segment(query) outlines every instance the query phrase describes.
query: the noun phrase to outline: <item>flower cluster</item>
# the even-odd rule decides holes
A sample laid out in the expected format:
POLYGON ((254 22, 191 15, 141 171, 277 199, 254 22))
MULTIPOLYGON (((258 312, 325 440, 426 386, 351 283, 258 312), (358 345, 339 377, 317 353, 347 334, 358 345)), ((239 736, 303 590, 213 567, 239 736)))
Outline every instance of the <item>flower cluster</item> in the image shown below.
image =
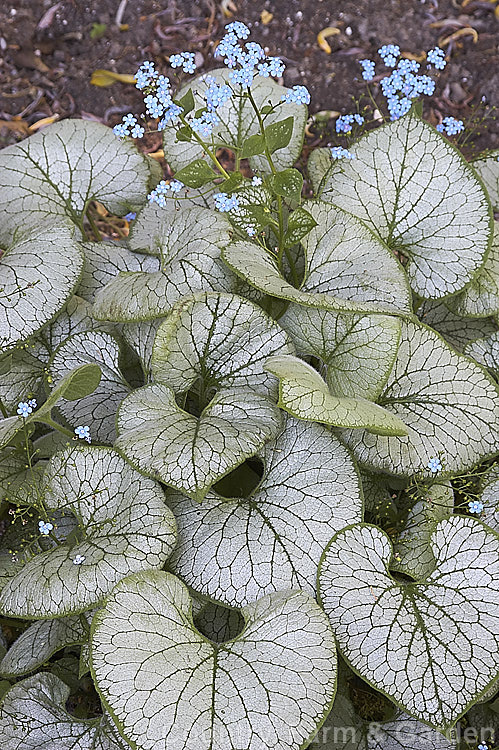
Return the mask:
POLYGON ((281 59, 276 57, 268 57, 263 49, 259 44, 252 42, 241 45, 239 40, 246 40, 249 36, 250 32, 247 26, 240 22, 234 22, 226 25, 226 33, 218 45, 214 56, 222 58, 224 63, 231 71, 229 77, 231 82, 244 88, 251 86, 256 75, 267 77, 281 77, 286 67, 281 59))
POLYGON ((358 61, 362 68, 362 73, 363 79, 367 81, 371 81, 374 79, 375 71, 375 62, 371 60, 367 59, 363 59, 363 60, 358 61))
POLYGON ((308 90, 305 86, 301 85, 295 85, 292 89, 288 90, 286 94, 281 97, 281 101, 283 102, 299 104, 310 104, 310 94, 308 90))
POLYGON ((49 522, 39 521, 38 528, 39 526, 39 533, 43 535, 47 535, 54 529, 53 524, 49 522))
POLYGON ((85 440, 89 443, 91 443, 91 440, 89 426, 78 426, 74 431, 76 436, 81 439, 85 440))
POLYGON ((224 193, 217 193, 213 196, 215 203, 215 207, 221 212, 226 212, 235 211, 239 209, 239 201, 237 197, 233 195, 229 196, 228 194, 224 193))
POLYGON ((397 45, 390 44, 388 45, 383 45, 379 50, 378 48, 378 53, 387 67, 393 67, 397 64, 397 60, 400 55, 400 47, 397 45))
POLYGON ((129 136, 135 138, 139 138, 143 137, 145 131, 143 127, 138 124, 136 117, 129 113, 122 118, 122 122, 113 127, 113 131, 118 137, 123 138, 129 136))
POLYGON ((161 207, 165 207, 168 193, 176 194, 185 186, 178 180, 173 180, 168 182, 161 180, 153 191, 147 195, 149 203, 156 203, 161 207))
POLYGON ((364 117, 358 114, 347 114, 339 117, 336 121, 336 133, 343 133, 347 134, 351 133, 354 122, 361 126, 364 122, 364 117))
POLYGON ((432 65, 438 70, 443 70, 447 64, 445 58, 445 54, 443 50, 439 47, 435 47, 427 53, 427 62, 432 65))
POLYGON ((464 130, 464 124, 462 120, 458 120, 453 117, 448 116, 443 118, 442 122, 436 126, 437 131, 441 133, 445 133, 449 136, 456 135, 464 130))
POLYGON ((25 418, 29 416, 33 411, 33 410, 37 408, 37 403, 36 399, 31 399, 26 402, 19 402, 17 410, 17 414, 25 418))
POLYGON ((468 506, 469 512, 477 514, 479 514, 483 511, 484 507, 483 503, 480 501, 475 501, 477 500, 473 501, 469 501, 468 506))
POLYGON ((417 98, 421 95, 433 95, 435 88, 435 81, 427 75, 418 75, 420 65, 416 61, 403 58, 399 62, 391 74, 381 79, 380 84, 383 93, 387 100, 387 106, 392 120, 396 120, 404 114, 409 111, 413 99, 417 98))
POLYGON ((170 64, 172 68, 181 67, 184 72, 189 74, 193 74, 196 70, 195 57, 194 53, 186 52, 180 52, 182 53, 175 54, 170 57, 170 64))
POLYGON ((345 148, 340 146, 330 147, 330 155, 332 159, 342 159, 340 158, 354 159, 355 155, 345 148))
POLYGON ((435 457, 432 457, 429 461, 427 465, 427 468, 433 473, 437 473, 442 470, 442 464, 439 458, 435 457))

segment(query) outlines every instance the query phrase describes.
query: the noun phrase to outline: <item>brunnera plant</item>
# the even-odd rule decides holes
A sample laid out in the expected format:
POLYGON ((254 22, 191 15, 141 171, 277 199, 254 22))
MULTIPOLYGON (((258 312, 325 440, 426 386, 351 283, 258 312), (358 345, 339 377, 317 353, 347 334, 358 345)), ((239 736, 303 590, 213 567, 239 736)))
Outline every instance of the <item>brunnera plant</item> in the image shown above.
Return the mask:
MULTIPOLYGON (((251 41, 244 23, 234 22, 216 49, 225 66, 175 86, 148 61, 136 73, 148 116, 126 115, 114 131, 93 122, 66 120, 0 152, 0 499, 5 531, 0 540, 0 619, 8 639, 2 635, 0 737, 3 750, 228 750, 297 750, 319 744, 328 750, 363 750, 493 748, 495 684, 499 674, 499 482, 496 457, 499 453, 499 248, 492 208, 499 210, 499 157, 496 151, 468 164, 452 140, 463 124, 447 117, 436 129, 422 119, 418 98, 435 90, 434 73, 447 64, 438 47, 427 54, 428 75, 391 44, 378 50, 387 71, 379 82, 389 115, 382 125, 358 111, 338 118, 335 129, 346 145, 315 149, 306 164, 311 194, 305 199, 303 172, 294 167, 302 148, 309 94, 301 85, 286 90, 276 82, 285 66, 251 41), (174 179, 163 180, 157 164, 132 144, 155 118, 174 179), (130 235, 117 241, 101 234, 94 205, 131 222, 130 235)), ((170 57, 172 72, 196 73, 191 52, 170 57)), ((363 77, 368 83, 375 78, 375 62, 362 60, 363 77)))

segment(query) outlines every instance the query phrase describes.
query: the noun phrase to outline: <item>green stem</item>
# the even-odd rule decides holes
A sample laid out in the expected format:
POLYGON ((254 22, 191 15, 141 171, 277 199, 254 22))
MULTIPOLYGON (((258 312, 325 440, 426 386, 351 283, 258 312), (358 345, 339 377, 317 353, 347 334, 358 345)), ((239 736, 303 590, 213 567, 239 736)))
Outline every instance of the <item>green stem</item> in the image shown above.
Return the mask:
MULTIPOLYGON (((193 134, 198 143, 200 144, 203 149, 210 157, 225 178, 225 179, 229 179, 230 175, 223 167, 217 158, 216 155, 206 144, 195 131, 192 131, 193 134)), ((190 127, 184 116, 180 115, 180 119, 183 124, 190 127)))
POLYGON ((65 435, 73 439, 75 434, 69 430, 56 422, 49 416, 44 416, 43 419, 37 420, 44 424, 55 429, 65 435))

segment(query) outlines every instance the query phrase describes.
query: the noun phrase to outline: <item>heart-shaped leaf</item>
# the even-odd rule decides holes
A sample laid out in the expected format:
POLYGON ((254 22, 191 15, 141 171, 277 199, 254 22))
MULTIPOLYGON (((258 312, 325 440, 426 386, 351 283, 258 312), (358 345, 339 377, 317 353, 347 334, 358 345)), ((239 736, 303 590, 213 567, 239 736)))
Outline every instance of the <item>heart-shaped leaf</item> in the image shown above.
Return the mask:
MULTIPOLYGON (((0 352, 4 352, 30 337, 52 319, 64 306, 77 284, 83 267, 83 253, 80 245, 74 238, 72 229, 62 225, 54 226, 38 226, 16 233, 14 241, 8 235, 4 241, 0 255, 0 352)), ((0 153, 0 169, 2 173, 2 156, 8 148, 0 153)))
MULTIPOLYGON (((290 90, 276 84, 273 79, 257 76, 251 87, 251 92, 257 108, 261 110, 264 105, 272 105, 277 108, 265 117, 265 127, 276 127, 276 123, 292 118, 292 134, 286 146, 278 148, 272 157, 275 168, 281 170, 292 166, 300 155, 307 114, 306 106, 281 101, 281 97, 290 90)), ((241 150, 249 137, 260 134, 260 128, 256 113, 250 101, 246 98, 239 99, 236 107, 232 99, 216 109, 221 124, 215 126, 212 132, 213 148, 229 148, 236 151, 241 150)), ((188 142, 176 140, 176 129, 167 126, 163 134, 163 145, 166 158, 174 170, 180 170, 205 154, 202 148, 196 141, 188 142)), ((229 84, 229 71, 225 68, 210 71, 210 80, 204 75, 199 76, 181 89, 177 96, 178 99, 185 95, 192 88, 196 110, 207 105, 203 97, 213 78, 218 85, 229 84)), ((270 167, 265 157, 255 155, 250 158, 251 163, 256 170, 270 173, 270 167)), ((280 134, 283 128, 279 124, 278 129, 280 134)))
POLYGON ((487 155, 473 161, 472 165, 483 182, 487 191, 493 206, 495 210, 499 210, 499 150, 489 152, 487 155))
POLYGON ((131 390, 119 367, 120 347, 118 341, 110 334, 99 331, 88 331, 70 337, 56 350, 50 364, 50 375, 55 379, 62 376, 69 370, 86 363, 95 363, 101 368, 102 375, 99 385, 90 395, 73 402, 59 402, 58 407, 71 426, 88 425, 92 438, 101 442, 112 443, 115 438, 115 417, 118 406, 131 390))
POLYGON ((289 334, 300 354, 319 358, 321 365, 321 370, 331 391, 338 395, 376 400, 382 392, 394 363, 400 338, 400 321, 394 317, 375 315, 362 316, 343 313, 336 313, 290 304, 283 316, 279 319, 279 323, 289 334))
POLYGON ((35 670, 50 658, 53 654, 69 645, 81 644, 88 639, 89 626, 84 626, 79 615, 71 616, 34 622, 16 639, 0 663, 0 673, 7 676, 19 676, 35 670))
POLYGON ((430 540, 436 565, 434 572, 422 583, 398 583, 386 572, 393 552, 388 536, 377 527, 363 524, 344 529, 334 536, 326 550, 319 569, 320 598, 331 622, 339 648, 354 670, 377 689, 420 720, 442 730, 450 726, 485 692, 496 677, 499 666, 499 628, 495 611, 499 588, 499 536, 475 519, 456 516, 439 523, 430 540))
POLYGON ((216 394, 198 418, 178 408, 174 392, 166 386, 155 384, 134 391, 122 402, 117 416, 118 436, 115 446, 131 464, 140 471, 157 478, 196 500, 201 500, 212 485, 261 449, 264 443, 276 434, 281 422, 279 409, 265 397, 249 389, 226 389, 216 394))
POLYGON ((150 274, 157 272, 161 266, 158 258, 130 251, 127 245, 110 242, 103 242, 93 243, 87 242, 81 244, 84 250, 85 260, 82 275, 78 287, 78 294, 90 302, 94 301, 96 295, 103 287, 114 279, 122 272, 146 272, 150 274))
POLYGON ((436 332, 422 325, 403 321, 401 340, 396 361, 379 403, 402 420, 409 430, 406 436, 395 437, 374 435, 361 430, 343 431, 342 436, 353 450, 356 457, 366 467, 400 476, 410 476, 416 473, 432 477, 428 463, 431 458, 440 457, 445 474, 458 473, 469 469, 483 459, 496 453, 499 436, 499 391, 497 385, 483 369, 468 358, 453 351, 436 332))
POLYGON ((405 116, 370 132, 350 149, 355 158, 337 161, 332 168, 320 197, 350 212, 366 223, 390 248, 406 260, 405 269, 412 288, 420 296, 426 298, 441 298, 461 290, 474 276, 484 261, 490 245, 492 230, 492 213, 488 198, 474 171, 452 145, 413 111, 405 116))
POLYGON ((235 284, 234 277, 220 260, 220 251, 230 240, 230 225, 224 216, 209 209, 193 206, 178 210, 175 206, 167 209, 152 205, 145 208, 138 217, 131 243, 132 249, 158 254, 160 258, 160 270, 151 273, 139 272, 122 272, 96 294, 94 312, 95 318, 105 320, 130 321, 145 320, 165 315, 180 297, 202 290, 231 291, 235 284))
MULTIPOLYGON (((129 211, 136 211, 144 204, 151 175, 149 163, 131 141, 120 141, 108 127, 95 122, 67 118, 64 122, 56 123, 21 142, 3 149, 0 155, 0 171, 2 175, 2 187, 0 191, 4 225, 0 230, 0 242, 3 228, 17 226, 21 205, 24 225, 36 226, 47 217, 52 223, 57 215, 68 218, 80 227, 84 213, 92 199, 101 202, 114 214, 122 215, 129 211)), ((74 271, 73 263, 68 261, 66 247, 64 254, 60 256, 61 267, 74 271)))
POLYGON ((318 372, 310 365, 296 357, 288 355, 270 357, 264 367, 279 378, 279 406, 297 418, 320 422, 328 425, 353 428, 364 428, 381 435, 407 435, 407 430, 403 422, 395 415, 367 399, 338 396, 331 393, 326 383, 318 372))
POLYGON ((391 569, 405 574, 417 580, 423 579, 435 569, 435 562, 430 543, 430 538, 436 523, 451 516, 454 510, 454 494, 450 482, 441 482, 426 488, 422 487, 417 500, 410 505, 407 512, 407 516, 402 528, 398 534, 394 547, 395 554, 391 569))
POLYGON ((233 607, 240 607, 273 591, 297 587, 314 594, 318 562, 333 530, 362 519, 362 501, 358 475, 348 452, 325 426, 300 422, 288 417, 285 428, 275 440, 267 444, 260 455, 264 466, 264 475, 256 488, 248 497, 227 499, 212 492, 208 494, 201 505, 182 496, 170 496, 168 502, 179 525, 179 543, 170 562, 170 569, 195 591, 233 607))
POLYGON ((265 359, 275 354, 288 354, 295 351, 287 335, 274 320, 253 303, 235 295, 208 293, 203 293, 180 301, 159 329, 154 344, 152 362, 152 372, 156 381, 170 387, 176 392, 185 392, 197 382, 206 395, 216 389, 238 387, 249 388, 265 395, 275 395, 277 391, 276 379, 264 371, 265 359))
POLYGON ((200 634, 193 625, 190 599, 186 588, 174 576, 161 572, 149 572, 129 577, 116 586, 105 605, 94 617, 91 640, 91 666, 98 690, 128 741, 148 750, 162 750, 166 747, 180 747, 185 750, 226 750, 230 747, 251 750, 269 747, 291 750, 304 746, 305 741, 322 721, 334 698, 336 678, 335 644, 324 613, 311 597, 302 592, 280 592, 267 596, 241 610, 247 625, 236 639, 223 644, 213 644, 200 634), (141 622, 140 630, 136 629, 134 622, 141 622))
POLYGON ((452 310, 461 316, 484 317, 499 314, 499 222, 494 222, 494 235, 489 254, 486 259, 485 263, 471 282, 464 291, 449 300, 449 304, 452 310))
POLYGON ((299 288, 291 285, 278 270, 275 260, 263 246, 246 241, 236 241, 223 250, 222 257, 231 269, 242 278, 266 294, 308 306, 331 310, 361 312, 407 313, 411 311, 410 293, 402 267, 384 244, 360 221, 342 209, 318 201, 306 203, 305 207, 317 224, 302 240, 305 253, 305 267, 304 278, 299 288))
POLYGON ((118 580, 132 572, 149 568, 162 567, 172 550, 176 540, 176 527, 172 512, 165 506, 163 491, 157 483, 143 476, 130 466, 112 449, 103 447, 75 446, 55 455, 51 460, 44 477, 44 501, 47 507, 59 510, 76 519, 70 534, 64 541, 33 557, 4 586, 0 594, 0 611, 11 616, 35 619, 56 617, 88 609, 104 598, 118 580))
POLYGON ((40 673, 14 685, 7 693, 0 708, 0 739, 3 750, 53 750, 57 749, 86 750, 129 750, 129 746, 122 740, 108 715, 104 714, 101 718, 89 720, 80 720, 67 713, 65 706, 70 694, 70 688, 58 677, 49 673, 40 673))

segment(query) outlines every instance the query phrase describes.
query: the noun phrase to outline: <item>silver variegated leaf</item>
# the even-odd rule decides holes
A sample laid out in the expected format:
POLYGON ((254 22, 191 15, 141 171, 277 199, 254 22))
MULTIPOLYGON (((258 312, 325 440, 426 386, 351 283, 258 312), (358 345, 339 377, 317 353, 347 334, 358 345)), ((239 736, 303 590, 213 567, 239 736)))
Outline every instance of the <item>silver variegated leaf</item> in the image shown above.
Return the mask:
POLYGON ((124 398, 130 393, 131 389, 120 369, 120 345, 116 338, 110 334, 100 331, 88 331, 71 336, 55 351, 50 364, 50 374, 54 380, 61 377, 74 368, 86 363, 97 363, 101 369, 102 376, 98 387, 89 395, 75 401, 62 401, 58 403, 58 408, 69 424, 75 427, 80 425, 89 426, 92 439, 106 443, 112 443, 116 435, 115 423, 117 408, 124 398))
MULTIPOLYGON (((38 619, 56 617, 89 609, 104 598, 116 582, 130 573, 150 568, 161 568, 176 543, 176 528, 173 515, 164 502, 164 494, 159 484, 141 475, 110 448, 89 446, 83 447, 75 446, 55 455, 47 468, 44 479, 44 502, 47 508, 66 513, 73 521, 69 534, 63 534, 60 542, 28 560, 23 567, 6 581, 0 593, 0 611, 11 616, 38 619)), ((57 519, 52 524, 57 528, 57 519)))
POLYGON ((294 416, 300 419, 315 421, 334 426, 353 428, 364 428, 381 435, 407 435, 407 430, 403 422, 395 415, 371 401, 363 398, 346 397, 332 393, 320 374, 309 364, 292 355, 278 355, 269 358, 266 362, 265 368, 279 378, 279 406, 294 416))
POLYGON ((168 386, 176 392, 184 392, 199 382, 205 393, 212 393, 214 389, 240 387, 249 388, 261 394, 273 396, 277 394, 277 383, 275 378, 263 369, 267 358, 275 354, 290 354, 294 352, 294 348, 288 336, 274 320, 255 304, 235 295, 210 293, 203 293, 180 301, 159 329, 154 344, 152 362, 152 371, 155 381, 168 386))
POLYGON ((474 518, 454 516, 439 523, 430 539, 436 567, 423 583, 398 583, 388 572, 392 549, 388 536, 377 527, 362 524, 342 530, 332 539, 324 554, 319 571, 320 598, 332 625, 339 648, 354 670, 375 687, 416 718, 441 730, 451 727, 495 680, 499 666, 499 626, 494 605, 499 594, 499 535, 474 518))
MULTIPOLYGON (((137 210, 144 204, 151 175, 149 163, 132 142, 117 139, 110 128, 98 123, 74 119, 67 119, 48 127, 17 144, 4 148, 0 154, 0 171, 2 175, 2 186, 0 193, 4 223, 0 229, 0 239, 5 228, 17 226, 19 211, 23 212, 23 225, 36 226, 47 217, 52 223, 57 215, 67 218, 81 226, 81 221, 90 201, 96 200, 102 203, 113 213, 120 215, 137 210)), ((66 268, 74 270, 65 250, 60 257, 66 268)))
POLYGON ((465 348, 464 353, 471 357, 491 371, 497 379, 499 376, 499 330, 486 337, 475 340, 468 344, 465 348))
POLYGON ((495 211, 499 211, 499 149, 497 149, 471 162, 473 167, 483 182, 487 191, 495 211))
POLYGON ((332 312, 290 304, 283 316, 279 318, 279 324, 288 332, 300 355, 313 356, 319 359, 322 366, 321 370, 331 391, 338 395, 376 400, 381 393, 394 363, 398 348, 400 333, 400 321, 394 317, 378 315, 356 315, 332 312))
POLYGON ((348 312, 407 313, 411 312, 410 292, 402 267, 386 246, 364 224, 346 211, 321 201, 305 203, 306 209, 318 223, 302 241, 305 253, 305 269, 304 278, 299 288, 291 285, 278 269, 274 258, 260 245, 247 241, 236 241, 227 246, 222 253, 222 257, 231 269, 247 282, 266 294, 303 305, 322 309, 348 312))
POLYGON ((70 688, 58 677, 49 673, 43 673, 28 678, 12 687, 6 695, 0 708, 0 741, 3 750, 129 750, 129 746, 121 738, 108 714, 104 714, 100 719, 82 720, 68 714, 65 705, 70 695, 70 688))
POLYGON ((179 531, 179 542, 170 562, 170 569, 195 591, 232 607, 243 606, 273 591, 299 587, 314 595, 318 562, 332 532, 362 519, 362 501, 359 477, 347 449, 323 425, 303 423, 288 417, 284 429, 274 441, 268 443, 260 454, 265 473, 256 488, 248 497, 228 499, 211 492, 204 499, 202 505, 179 495, 171 495, 167 500, 177 520, 179 531))
POLYGON ((395 252, 405 259, 405 269, 413 290, 422 298, 440 298, 456 293, 472 280, 484 261, 490 245, 492 230, 492 214, 490 204, 481 182, 459 152, 431 126, 412 111, 406 116, 374 130, 351 147, 354 158, 338 160, 326 181, 321 198, 349 211, 363 221, 395 252))
POLYGON ((275 436, 281 424, 279 409, 265 397, 248 388, 226 389, 216 394, 198 418, 184 411, 177 405, 174 392, 166 386, 155 384, 134 391, 122 402, 117 416, 118 436, 115 446, 128 462, 144 473, 153 476, 196 500, 202 500, 211 486, 250 457, 258 452, 266 441, 275 436))
POLYGON ((92 673, 105 704, 112 712, 126 739, 146 750, 162 750, 166 747, 180 747, 184 750, 225 750, 229 747, 257 750, 269 747, 279 750, 294 750, 303 746, 329 709, 333 699, 336 685, 335 645, 326 617, 314 600, 303 592, 281 592, 267 596, 242 610, 246 628, 233 641, 214 645, 198 632, 193 624, 190 599, 186 588, 174 576, 161 572, 149 572, 129 577, 116 586, 102 610, 96 614, 92 627, 91 650, 92 673))
POLYGON ((483 459, 496 453, 499 436, 499 392, 496 384, 484 369, 466 357, 453 351, 434 330, 422 325, 404 321, 397 359, 379 403, 402 420, 409 430, 406 436, 388 436, 374 435, 363 430, 343 431, 342 436, 353 450, 357 459, 368 468, 401 476, 411 476, 415 473, 425 476, 433 476, 428 464, 431 458, 440 456, 445 474, 458 473, 467 470, 483 459))
POLYGON ((421 321, 435 330, 457 351, 463 351, 470 342, 498 331, 498 326, 494 318, 481 318, 477 319, 462 317, 451 311, 446 303, 432 300, 425 300, 417 310, 417 315, 421 321))
POLYGON ((211 602, 205 602, 201 607, 200 611, 196 614, 194 610, 194 598, 193 600, 193 610, 194 624, 201 633, 215 643, 222 643, 236 638, 242 632, 244 625, 244 618, 239 610, 226 607, 222 605, 211 602))
POLYGON ((494 235, 489 253, 484 264, 464 291, 449 300, 449 306, 460 316, 485 317, 499 314, 499 222, 494 222, 494 235))
POLYGON ((34 622, 16 639, 0 663, 0 673, 6 676, 17 676, 32 672, 44 664, 53 654, 69 645, 82 644, 88 639, 89 625, 85 627, 81 619, 84 615, 73 615, 71 616, 34 622))
MULTIPOLYGON (((80 244, 75 240, 73 229, 63 224, 55 225, 53 219, 50 226, 36 226, 5 237, 0 258, 0 349, 2 353, 25 341, 50 321, 63 307, 70 297, 78 282, 83 266, 83 254, 80 244)), ((1 166, 6 149, 0 153, 0 171, 5 174, 1 166)))
POLYGON ((483 504, 484 508, 480 516, 481 520, 497 532, 499 532, 499 466, 494 463, 488 470, 484 477, 482 477, 482 490, 480 500, 483 504))
POLYGON ((225 216, 208 209, 193 206, 168 210, 155 205, 146 207, 139 216, 131 244, 132 249, 159 255, 160 269, 149 273, 138 271, 122 272, 95 295, 94 315, 98 320, 137 321, 152 319, 165 315, 179 298, 202 290, 231 291, 236 284, 233 275, 220 259, 221 248, 227 245, 230 239, 230 225, 225 216))
POLYGON ((96 294, 106 285, 117 277, 120 273, 129 272, 142 272, 150 274, 157 272, 160 267, 159 260, 153 256, 132 252, 126 243, 104 242, 82 242, 85 258, 82 275, 78 287, 78 294, 90 302, 94 302, 96 294))

